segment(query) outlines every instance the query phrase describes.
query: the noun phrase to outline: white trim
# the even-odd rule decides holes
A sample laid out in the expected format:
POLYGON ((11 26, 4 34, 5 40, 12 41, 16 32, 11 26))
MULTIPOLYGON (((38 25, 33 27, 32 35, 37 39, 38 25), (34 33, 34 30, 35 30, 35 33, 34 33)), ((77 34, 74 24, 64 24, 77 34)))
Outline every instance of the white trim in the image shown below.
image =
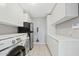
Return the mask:
POLYGON ((33 43, 36 44, 45 44, 47 43, 36 42, 33 43))

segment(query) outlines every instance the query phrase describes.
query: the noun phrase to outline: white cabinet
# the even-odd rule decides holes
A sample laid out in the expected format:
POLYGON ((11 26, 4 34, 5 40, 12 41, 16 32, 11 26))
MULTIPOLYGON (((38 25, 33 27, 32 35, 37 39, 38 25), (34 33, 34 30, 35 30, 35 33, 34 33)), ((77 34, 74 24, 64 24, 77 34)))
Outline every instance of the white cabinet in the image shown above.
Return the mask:
POLYGON ((52 34, 56 33, 56 25, 54 24, 52 24, 56 21, 52 18, 55 18, 51 15, 50 14, 47 18, 47 33, 51 33, 52 34))
POLYGON ((12 5, 14 4, 5 4, 4 6, 0 6, 0 23, 2 23, 10 25, 17 25, 17 21, 18 22, 16 18, 16 12, 14 8, 16 7, 12 5))
POLYGON ((49 34, 47 36, 47 44, 50 51, 53 56, 79 56, 79 39, 75 39, 67 37, 62 36, 58 36, 57 34, 57 36, 53 35, 53 36, 49 34))
POLYGON ((17 4, 7 4, 7 10, 6 8, 7 12, 8 16, 7 14, 8 22, 16 26, 23 26, 22 19, 23 21, 23 15, 24 17, 23 11, 19 5, 17 4))
POLYGON ((7 14, 7 10, 6 9, 7 7, 5 3, 4 5, 0 5, 0 23, 7 23, 8 21, 7 14))
POLYGON ((64 21, 69 20, 73 18, 78 16, 78 4, 76 3, 59 3, 57 4, 56 4, 54 9, 52 13, 52 14, 47 16, 47 32, 50 33, 56 33, 56 24, 60 23, 64 21))
POLYGON ((47 35, 47 45, 50 51, 53 56, 58 56, 58 41, 54 38, 50 37, 52 36, 47 35))
POLYGON ((56 5, 53 11, 51 16, 49 17, 51 17, 53 21, 51 22, 53 22, 52 25, 53 23, 57 24, 62 22, 73 18, 78 16, 78 4, 76 3, 60 3, 56 4, 56 5))
POLYGON ((59 44, 59 53, 58 51, 59 55, 60 56, 79 56, 79 40, 74 40, 76 41, 73 40, 71 41, 60 41, 59 44))
POLYGON ((31 18, 28 13, 25 13, 24 16, 24 22, 30 22, 28 23, 32 22, 31 18))
POLYGON ((24 15, 23 10, 19 5, 20 4, 12 3, 14 4, 10 3, 9 4, 5 4, 3 7, 1 4, 0 9, 0 23, 3 23, 8 25, 17 26, 23 26, 23 22, 28 19, 25 19, 24 15))

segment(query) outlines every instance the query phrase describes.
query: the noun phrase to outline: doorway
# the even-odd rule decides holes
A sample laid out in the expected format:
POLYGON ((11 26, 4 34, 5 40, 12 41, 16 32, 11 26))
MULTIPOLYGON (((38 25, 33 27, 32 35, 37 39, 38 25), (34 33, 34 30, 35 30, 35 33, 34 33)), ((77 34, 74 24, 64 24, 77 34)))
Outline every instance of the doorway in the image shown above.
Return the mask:
POLYGON ((34 43, 37 44, 45 44, 46 32, 46 18, 35 18, 33 19, 34 27, 34 43))

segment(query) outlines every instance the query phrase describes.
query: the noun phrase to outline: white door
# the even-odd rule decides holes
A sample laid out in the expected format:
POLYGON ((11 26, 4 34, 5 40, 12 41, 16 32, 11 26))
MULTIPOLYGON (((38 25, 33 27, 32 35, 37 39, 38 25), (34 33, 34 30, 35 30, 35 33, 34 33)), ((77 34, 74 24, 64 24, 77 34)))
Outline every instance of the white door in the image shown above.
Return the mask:
POLYGON ((45 37, 46 33, 45 35, 46 31, 46 22, 45 18, 35 18, 37 19, 33 19, 34 25, 34 42, 40 44, 44 44, 45 42, 45 37), (40 42, 37 42, 37 38, 39 41, 40 42), (37 31, 37 27, 38 29, 38 34, 37 31))

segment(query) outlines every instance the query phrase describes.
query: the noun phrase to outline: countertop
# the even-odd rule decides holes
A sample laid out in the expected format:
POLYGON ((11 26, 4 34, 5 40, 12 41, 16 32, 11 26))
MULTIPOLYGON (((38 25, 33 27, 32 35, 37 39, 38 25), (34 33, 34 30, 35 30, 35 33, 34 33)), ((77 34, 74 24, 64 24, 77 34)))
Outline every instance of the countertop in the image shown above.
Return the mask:
POLYGON ((24 35, 28 36, 27 35, 27 33, 14 33, 16 34, 12 34, 0 35, 0 40, 5 39, 10 37, 14 37, 24 35))

